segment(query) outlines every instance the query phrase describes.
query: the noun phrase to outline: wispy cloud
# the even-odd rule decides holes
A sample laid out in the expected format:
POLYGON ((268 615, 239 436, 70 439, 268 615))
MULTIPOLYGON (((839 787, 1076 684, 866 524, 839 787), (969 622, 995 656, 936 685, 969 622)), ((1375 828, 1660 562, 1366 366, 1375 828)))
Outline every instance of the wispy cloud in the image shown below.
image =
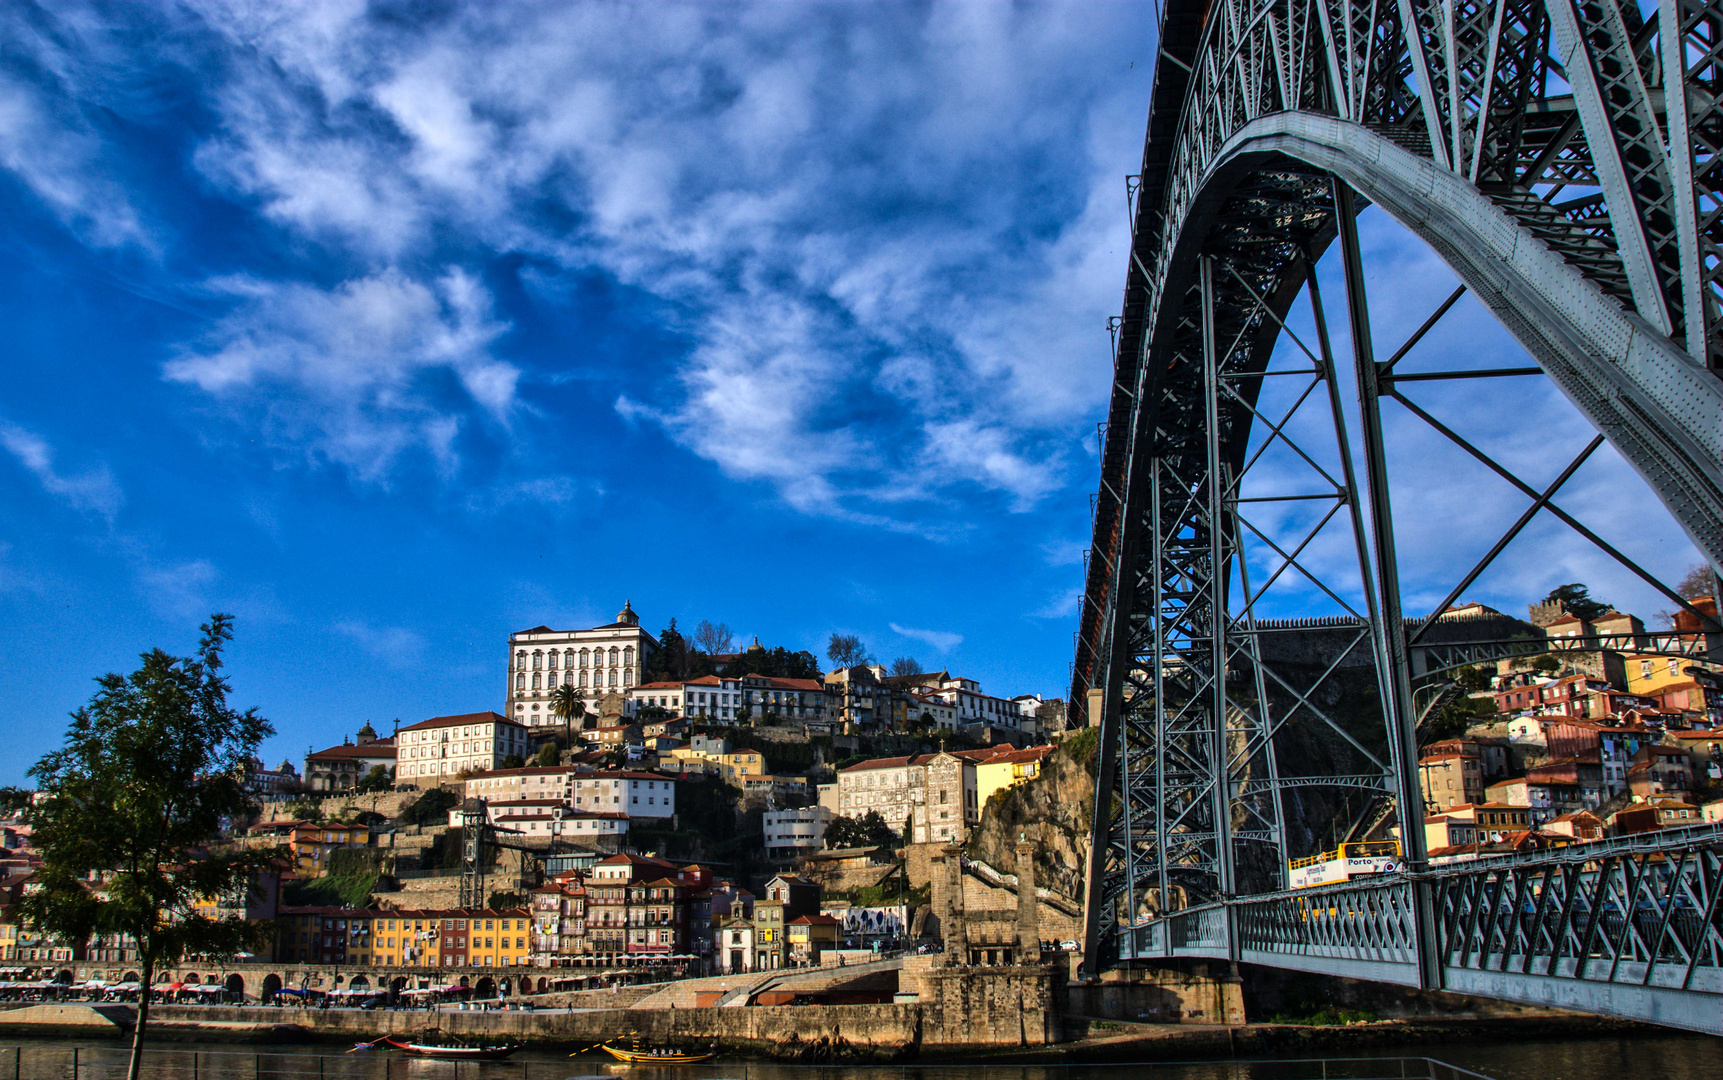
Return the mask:
POLYGON ((103 160, 101 140, 78 112, 76 103, 55 100, 35 86, 0 71, 0 168, 12 174, 61 222, 90 245, 106 249, 130 245, 148 251, 155 246, 124 186, 112 174, 113 162, 103 160))
POLYGON ((424 638, 417 632, 401 627, 375 627, 366 622, 358 620, 343 620, 335 625, 336 632, 356 643, 369 654, 393 669, 400 670, 414 667, 419 663, 426 645, 424 638))
POLYGON ((231 302, 232 310, 213 325, 202 341, 164 367, 168 379, 193 385, 257 417, 271 435, 285 445, 303 446, 316 457, 342 465, 364 480, 382 480, 402 453, 413 447, 429 452, 446 470, 456 466, 454 442, 471 405, 493 421, 507 423, 515 403, 519 368, 491 356, 490 344, 507 328, 493 317, 489 293, 465 271, 453 267, 427 283, 392 269, 325 289, 299 282, 271 282, 244 275, 210 282, 210 292, 231 302))
POLYGON ((893 622, 888 625, 892 631, 902 637, 922 642, 941 652, 947 652, 961 644, 964 639, 962 635, 954 632, 905 627, 893 622))
POLYGON ((135 568, 137 587, 148 604, 163 616, 182 621, 204 617, 216 609, 210 598, 211 588, 220 577, 219 570, 205 558, 166 563, 143 561, 135 568))
POLYGON ((105 463, 71 474, 55 468, 55 453, 45 439, 17 425, 0 422, 0 443, 37 481, 44 491, 77 510, 94 513, 111 522, 123 504, 123 493, 105 463))

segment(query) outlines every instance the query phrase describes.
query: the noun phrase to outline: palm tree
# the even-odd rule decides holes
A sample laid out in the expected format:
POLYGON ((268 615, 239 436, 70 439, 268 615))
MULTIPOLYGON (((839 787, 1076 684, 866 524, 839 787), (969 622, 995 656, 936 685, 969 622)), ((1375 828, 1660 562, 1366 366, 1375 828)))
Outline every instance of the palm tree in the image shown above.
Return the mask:
POLYGON ((550 693, 549 711, 553 714, 563 719, 565 727, 565 746, 572 746, 571 725, 573 721, 583 721, 587 711, 584 699, 574 686, 565 683, 550 693))

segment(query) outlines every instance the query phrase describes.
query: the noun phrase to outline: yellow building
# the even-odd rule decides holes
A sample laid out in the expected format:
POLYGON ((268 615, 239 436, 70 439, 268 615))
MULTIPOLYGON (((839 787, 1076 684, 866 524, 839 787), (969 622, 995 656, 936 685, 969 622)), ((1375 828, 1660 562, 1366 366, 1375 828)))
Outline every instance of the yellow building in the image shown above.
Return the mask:
POLYGON ((336 850, 346 847, 364 847, 369 845, 369 831, 367 827, 359 825, 305 823, 294 828, 290 835, 289 845, 293 854, 295 868, 302 877, 314 878, 324 876, 328 870, 329 857, 336 850))
POLYGON ((1038 775, 1044 761, 1055 749, 1050 744, 1019 750, 1007 750, 977 762, 975 772, 978 805, 985 807, 993 794, 1038 775))
POLYGON ((756 751, 744 750, 715 756, 711 759, 718 763, 720 776, 728 782, 741 787, 741 781, 747 778, 761 776, 764 772, 763 757, 756 751))
POLYGON ((530 962, 529 931, 528 920, 525 916, 473 918, 469 920, 467 964, 471 967, 496 967, 527 966, 530 962))

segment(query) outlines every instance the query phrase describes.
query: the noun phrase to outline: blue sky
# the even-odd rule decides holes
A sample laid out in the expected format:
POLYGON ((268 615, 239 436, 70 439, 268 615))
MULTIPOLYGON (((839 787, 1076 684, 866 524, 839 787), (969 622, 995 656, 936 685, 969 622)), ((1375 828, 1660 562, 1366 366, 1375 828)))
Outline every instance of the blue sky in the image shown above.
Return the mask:
MULTIPOLYGON (((1154 50, 1151 5, 265 4, 204 1, 167 5, 9 4, 0 9, 0 312, 6 380, 0 398, 0 706, 0 782, 17 782, 107 670, 127 670, 148 646, 188 651, 209 611, 235 613, 234 697, 277 723, 271 762, 359 727, 500 706, 508 631, 606 622, 627 598, 651 629, 708 618, 765 641, 820 651, 832 630, 858 633, 883 661, 907 653, 1006 693, 1064 694, 1110 364, 1105 318, 1117 311, 1127 232, 1123 177, 1138 165, 1154 50)), ((1520 505, 1435 464, 1411 435, 1408 470, 1434 470, 1430 504, 1405 542, 1413 557, 1448 566, 1520 505)), ((1439 296, 1444 267, 1378 216, 1368 218, 1380 337, 1415 326, 1439 296)), ((1509 604, 1579 575, 1608 591, 1614 571, 1553 533, 1476 593, 1509 604)), ((1532 428, 1513 410, 1484 425, 1530 468, 1553 441, 1587 434, 1558 408, 1532 428)), ((1516 349, 1488 317, 1464 305, 1431 343, 1488 364, 1516 349)), ((1636 552, 1679 574, 1691 553, 1655 508, 1624 524, 1636 552)), ((1608 455, 1575 482, 1586 503, 1608 511, 1636 481, 1608 455)), ((1457 394, 1455 408, 1483 419, 1490 400, 1457 394)))

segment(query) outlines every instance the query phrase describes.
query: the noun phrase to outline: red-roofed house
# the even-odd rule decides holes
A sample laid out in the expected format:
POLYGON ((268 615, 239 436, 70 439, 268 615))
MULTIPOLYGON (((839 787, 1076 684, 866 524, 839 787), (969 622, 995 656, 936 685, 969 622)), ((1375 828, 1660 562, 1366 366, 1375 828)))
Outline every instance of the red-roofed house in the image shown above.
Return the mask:
POLYGON ((1440 811, 1463 804, 1481 802, 1484 798, 1484 787, 1480 757, 1475 753, 1464 751, 1449 751, 1421 757, 1418 763, 1420 783, 1427 811, 1440 811))
POLYGON ((839 944, 839 924, 836 918, 822 914, 809 914, 790 919, 786 925, 786 932, 789 956, 791 963, 815 966, 820 964, 823 953, 837 948, 839 944))

